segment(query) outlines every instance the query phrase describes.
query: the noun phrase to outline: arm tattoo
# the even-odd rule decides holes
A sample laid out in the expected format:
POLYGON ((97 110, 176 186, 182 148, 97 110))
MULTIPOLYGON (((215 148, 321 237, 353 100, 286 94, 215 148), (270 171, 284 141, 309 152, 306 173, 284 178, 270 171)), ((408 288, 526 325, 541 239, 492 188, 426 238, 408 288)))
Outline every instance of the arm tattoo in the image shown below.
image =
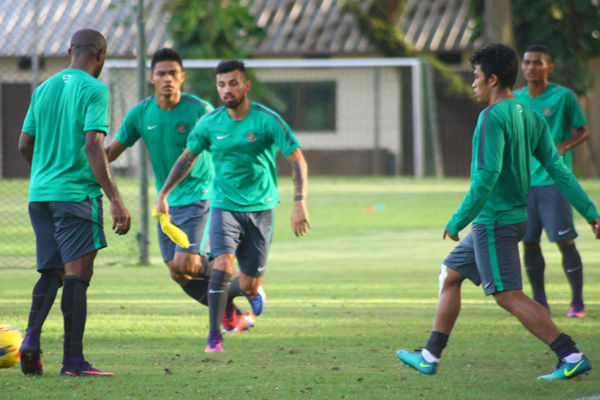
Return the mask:
POLYGON ((299 162, 295 161, 292 161, 293 179, 294 180, 295 192, 296 195, 300 195, 302 198, 303 190, 304 182, 303 182, 301 170, 299 162))
POLYGON ((171 190, 188 175, 194 165, 196 161, 197 155, 191 152, 186 150, 180 157, 174 165, 164 185, 163 189, 167 188, 171 190))

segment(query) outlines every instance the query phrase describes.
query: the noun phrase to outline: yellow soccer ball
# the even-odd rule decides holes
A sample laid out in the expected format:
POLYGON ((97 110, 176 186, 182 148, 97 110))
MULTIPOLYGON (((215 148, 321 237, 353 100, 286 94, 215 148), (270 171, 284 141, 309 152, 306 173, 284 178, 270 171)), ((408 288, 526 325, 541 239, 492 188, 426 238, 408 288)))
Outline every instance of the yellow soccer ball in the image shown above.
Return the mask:
POLYGON ((23 340, 23 336, 20 330, 10 325, 0 325, 0 368, 8 368, 13 366, 20 362, 20 355, 19 350, 23 340))

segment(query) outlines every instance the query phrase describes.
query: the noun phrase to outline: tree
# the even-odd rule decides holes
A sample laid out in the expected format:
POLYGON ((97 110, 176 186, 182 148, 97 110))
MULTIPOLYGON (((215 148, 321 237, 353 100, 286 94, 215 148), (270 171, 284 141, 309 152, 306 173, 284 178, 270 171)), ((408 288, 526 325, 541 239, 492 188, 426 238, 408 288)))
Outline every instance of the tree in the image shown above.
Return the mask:
MULTIPOLYGON (((593 75, 588 67, 588 63, 591 58, 600 56, 600 6, 598 1, 588 0, 512 0, 512 12, 514 36, 517 49, 521 54, 531 44, 542 44, 548 46, 554 54, 555 71, 551 74, 553 80, 572 89, 579 94, 586 94, 593 86, 593 75)), ((484 0, 471 0, 471 8, 476 17, 476 37, 481 36, 484 24, 483 16, 484 12, 484 0)))

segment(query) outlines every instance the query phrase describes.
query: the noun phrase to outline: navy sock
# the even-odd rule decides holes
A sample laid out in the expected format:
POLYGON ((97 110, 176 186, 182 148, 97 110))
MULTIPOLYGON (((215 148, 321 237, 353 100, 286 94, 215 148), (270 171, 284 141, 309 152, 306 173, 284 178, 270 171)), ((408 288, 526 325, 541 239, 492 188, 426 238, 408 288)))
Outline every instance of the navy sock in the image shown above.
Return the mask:
POLYGON ((447 344, 449 337, 449 335, 440 332, 432 331, 425 347, 431 354, 438 358, 441 358, 441 355, 447 344))
POLYGON ((558 357, 559 359, 563 359, 570 354, 575 353, 581 352, 577 349, 576 344, 571 338, 571 337, 563 333, 561 333, 557 339, 549 346, 552 350, 558 357))
POLYGON ((583 288, 583 268, 580 255, 574 243, 560 248, 562 255, 563 268, 564 270, 572 290, 572 299, 581 301, 583 298, 582 294, 583 288))
POLYGON ((86 292, 90 282, 75 276, 69 275, 65 277, 61 305, 64 321, 64 354, 70 356, 83 356, 83 347, 82 343, 86 320, 87 306, 87 299, 86 292))
POLYGON ((221 270, 213 270, 213 272, 209 284, 208 301, 209 305, 209 328, 210 332, 216 331, 220 332, 221 323, 228 299, 227 292, 227 285, 231 280, 232 274, 226 272, 221 270))
POLYGON ((27 331, 32 329, 41 332, 42 327, 53 305, 56 298, 58 289, 62 286, 62 280, 56 273, 48 271, 43 271, 33 290, 32 299, 32 303, 28 322, 27 331))
POLYGON ((202 255, 201 254, 202 265, 202 269, 199 273, 197 278, 202 278, 208 281, 210 278, 212 274, 214 259, 209 260, 206 256, 202 255))
POLYGON ((232 281, 228 288, 228 300, 230 301, 234 299, 236 297, 242 296, 246 296, 245 292, 241 290, 239 279, 239 277, 235 277, 232 281))
POLYGON ((525 269, 532 287, 533 293, 533 297, 546 297, 544 280, 545 262, 540 246, 534 249, 525 249, 524 254, 525 269))
POLYGON ((208 306, 208 291, 209 281, 201 279, 190 280, 187 284, 181 286, 185 293, 203 305, 208 306))

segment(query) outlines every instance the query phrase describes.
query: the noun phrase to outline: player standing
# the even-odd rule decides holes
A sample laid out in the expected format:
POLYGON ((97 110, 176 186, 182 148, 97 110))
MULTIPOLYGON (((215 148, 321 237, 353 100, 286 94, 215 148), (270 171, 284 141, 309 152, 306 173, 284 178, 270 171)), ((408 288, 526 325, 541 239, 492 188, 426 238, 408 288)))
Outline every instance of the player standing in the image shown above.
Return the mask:
POLYGON ((600 238, 600 215, 573 175, 563 163, 553 143, 548 126, 540 115, 514 98, 512 90, 518 71, 518 61, 515 51, 506 46, 497 44, 484 47, 471 57, 474 73, 473 89, 477 100, 490 105, 480 115, 474 135, 470 188, 458 209, 447 224, 442 236, 459 242, 458 233, 473 220, 471 232, 461 241, 442 263, 440 275, 440 293, 432 331, 425 348, 414 353, 399 349, 397 354, 401 361, 425 374, 433 374, 459 314, 461 306, 461 284, 467 278, 477 285, 482 284, 485 295, 493 295, 498 305, 517 317, 530 332, 549 346, 560 360, 554 372, 537 379, 568 379, 587 372, 591 367, 589 360, 579 351, 571 338, 558 329, 542 306, 523 294, 518 244, 527 226, 527 195, 530 185, 530 159, 532 154, 549 173, 562 192, 591 225, 596 238, 600 238))
POLYGON ((22 373, 40 375, 43 371, 40 355, 40 337, 42 326, 55 300, 58 288, 64 285, 61 304, 64 321, 64 351, 60 375, 81 376, 115 375, 94 369, 84 358, 82 342, 86 319, 86 292, 92 276, 94 260, 99 249, 107 247, 103 229, 102 190, 109 200, 114 232, 123 236, 130 228, 131 217, 123 202, 113 178, 103 146, 103 141, 108 128, 109 88, 97 79, 103 67, 107 48, 105 38, 97 31, 85 29, 77 31, 72 37, 68 51, 71 61, 70 67, 47 80, 35 90, 20 137, 19 150, 31 167, 29 199, 29 213, 36 236, 37 266, 40 277, 34 288, 31 308, 26 336, 20 349, 22 373))
MULTIPOLYGON (((556 242, 562 254, 562 265, 572 290, 572 300, 567 317, 585 317, 583 297, 583 267, 580 255, 573 241, 578 235, 575 229, 571 206, 545 170, 534 157, 531 162, 531 188, 528 198, 528 225, 523 240, 525 269, 533 290, 533 299, 544 306, 549 313, 544 281, 545 262, 540 245, 542 228, 545 228, 551 242, 556 242)), ((588 139, 589 131, 586 116, 575 95, 571 90, 549 82, 548 77, 554 67, 550 49, 540 45, 532 45, 525 51, 521 67, 528 86, 514 92, 516 98, 542 115, 547 122, 558 151, 567 167, 572 171, 572 149, 588 139), (571 127, 576 131, 572 136, 571 127)))
POLYGON ((205 352, 221 352, 223 339, 219 329, 220 317, 226 309, 231 307, 231 298, 225 289, 232 276, 234 258, 238 261, 240 271, 239 282, 239 294, 247 296, 254 312, 258 317, 263 309, 265 297, 260 288, 271 240, 273 221, 273 208, 279 203, 275 159, 278 147, 292 165, 295 196, 291 224, 296 236, 305 235, 310 227, 305 201, 307 190, 307 165, 299 144, 288 125, 273 111, 248 99, 247 95, 252 83, 247 79, 244 62, 236 60, 222 60, 215 69, 218 95, 224 106, 205 116, 195 127, 188 140, 186 149, 177 161, 159 195, 156 208, 158 212, 168 212, 167 196, 190 171, 199 154, 206 150, 210 151, 215 168, 215 178, 211 204, 210 241, 215 263, 209 286, 209 334, 205 352))
MULTIPOLYGON (((145 143, 149 153, 155 176, 155 185, 157 194, 162 187, 173 165, 186 147, 186 142, 197 121, 214 109, 211 104, 195 96, 182 92, 182 86, 186 76, 181 58, 175 50, 165 47, 154 54, 151 61, 150 79, 155 88, 155 95, 149 97, 130 110, 126 116, 119 132, 106 149, 109 161, 113 161, 141 138, 145 143)), ((172 279, 180 285, 185 293, 203 305, 208 305, 207 292, 213 264, 203 252, 206 248, 208 232, 205 228, 209 218, 210 192, 214 176, 213 165, 208 152, 202 152, 189 174, 170 194, 168 199, 171 221, 186 233, 190 242, 189 248, 182 247, 173 242, 161 229, 157 223, 159 243, 163 260, 169 268, 172 279)), ((246 311, 238 308, 234 319, 224 321, 226 328, 240 330, 248 329, 255 324, 254 317, 246 311)))

